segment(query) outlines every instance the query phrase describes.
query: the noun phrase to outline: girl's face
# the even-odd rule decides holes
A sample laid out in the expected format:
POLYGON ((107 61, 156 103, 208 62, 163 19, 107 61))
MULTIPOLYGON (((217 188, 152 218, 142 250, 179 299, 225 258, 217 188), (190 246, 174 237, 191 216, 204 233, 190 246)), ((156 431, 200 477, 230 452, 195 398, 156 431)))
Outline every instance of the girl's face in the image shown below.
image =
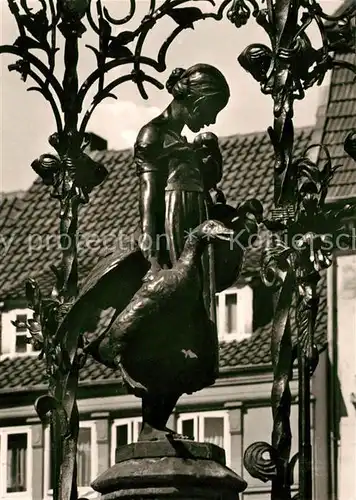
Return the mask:
POLYGON ((191 104, 186 106, 186 118, 185 120, 186 124, 191 131, 195 133, 199 132, 203 127, 208 126, 215 123, 218 114, 222 108, 219 102, 220 101, 219 97, 216 93, 214 96, 211 96, 200 98, 191 104))

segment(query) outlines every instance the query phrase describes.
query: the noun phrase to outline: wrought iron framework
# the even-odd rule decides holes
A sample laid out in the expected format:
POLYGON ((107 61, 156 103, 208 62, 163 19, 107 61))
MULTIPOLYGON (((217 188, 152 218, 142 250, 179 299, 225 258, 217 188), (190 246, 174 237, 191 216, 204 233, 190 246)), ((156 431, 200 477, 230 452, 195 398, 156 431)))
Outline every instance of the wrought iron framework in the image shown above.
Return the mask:
MULTIPOLYGON (((273 235, 270 244, 263 253, 261 267, 262 279, 266 285, 274 287, 274 316, 271 339, 271 354, 274 376, 271 398, 273 417, 272 445, 262 442, 253 443, 245 452, 244 462, 251 475, 264 481, 272 480, 272 500, 290 499, 294 467, 299 464, 299 490, 294 499, 312 500, 312 446, 311 442, 310 381, 318 363, 318 351, 313 339, 319 299, 318 283, 321 271, 331 265, 332 248, 325 246, 326 239, 331 236, 333 249, 338 234, 343 228, 343 219, 355 208, 348 205, 338 212, 326 210, 325 203, 329 183, 339 166, 332 166, 329 152, 324 148, 326 159, 322 169, 307 157, 308 149, 301 158, 295 158, 293 152, 293 107, 295 99, 304 99, 305 90, 315 84, 321 85, 327 71, 334 67, 344 67, 354 72, 356 68, 347 62, 335 60, 331 54, 335 51, 355 50, 354 18, 356 11, 354 4, 339 17, 327 16, 315 0, 277 1, 267 1, 267 8, 260 10, 255 7, 253 14, 270 38, 271 48, 261 44, 250 45, 239 55, 239 62, 261 85, 261 91, 272 96, 274 104, 274 124, 268 130, 275 153, 274 178, 274 209, 270 220, 264 222, 273 235), (292 437, 290 424, 291 394, 289 384, 296 358, 298 369, 298 382, 299 452, 290 459, 292 437), (316 22, 322 41, 322 48, 314 50, 306 31, 311 22, 316 22), (297 338, 292 340, 291 317, 294 308, 297 338)), ((240 25, 239 14, 246 20, 246 4, 236 1, 235 23, 240 25)), ((345 140, 345 148, 350 154, 355 145, 352 131, 345 140)))
MULTIPOLYGON (((264 481, 272 480, 272 500, 287 500, 291 498, 293 467, 299 462, 299 492, 295 498, 312 499, 312 469, 310 427, 310 378, 318 363, 318 355, 313 336, 318 304, 318 282, 321 270, 331 265, 330 253, 323 245, 326 235, 332 233, 335 238, 341 229, 344 216, 352 209, 348 206, 337 213, 324 209, 328 185, 337 167, 332 166, 328 152, 322 169, 306 157, 295 158, 293 154, 293 106, 295 100, 304 98, 306 89, 321 84, 327 71, 339 65, 355 71, 351 64, 333 59, 334 51, 355 49, 354 22, 356 7, 352 6, 338 17, 325 15, 316 0, 267 0, 266 8, 261 8, 255 0, 225 0, 216 8, 213 0, 205 0, 212 4, 211 12, 203 12, 196 6, 186 6, 187 0, 165 0, 158 7, 155 0, 150 0, 147 13, 132 31, 123 30, 124 25, 135 20, 136 0, 129 0, 127 16, 115 20, 100 0, 38 0, 37 10, 29 7, 26 0, 8 0, 8 5, 17 23, 19 36, 13 44, 0 47, 0 53, 11 54, 20 58, 8 70, 20 72, 22 80, 32 79, 37 86, 27 89, 40 92, 51 106, 57 129, 48 139, 57 154, 45 154, 32 163, 32 168, 52 190, 52 196, 58 199, 63 260, 58 268, 53 267, 55 283, 51 297, 44 297, 35 281, 28 280, 26 293, 35 317, 27 323, 33 342, 41 346, 49 378, 48 395, 37 399, 36 408, 42 420, 50 417, 54 455, 54 499, 77 499, 76 476, 76 447, 79 423, 76 399, 79 371, 85 361, 83 337, 59 337, 56 333, 59 325, 71 307, 78 292, 76 233, 79 206, 89 201, 90 191, 105 179, 107 173, 105 167, 93 161, 84 151, 88 144, 87 125, 97 106, 106 98, 116 98, 113 92, 121 83, 133 81, 143 99, 148 99, 146 84, 162 89, 163 85, 146 71, 163 72, 166 68, 166 55, 174 39, 185 29, 193 27, 195 22, 209 18, 221 21, 225 17, 237 27, 244 26, 252 15, 272 41, 270 47, 258 43, 248 46, 237 60, 261 85, 261 91, 272 96, 274 104, 274 123, 268 130, 275 152, 274 179, 275 209, 265 225, 273 234, 272 243, 264 252, 261 269, 265 285, 274 287, 275 308, 271 342, 271 349, 274 377, 272 392, 273 429, 271 445, 261 442, 253 444, 246 450, 244 462, 250 474, 264 481), (97 34, 98 47, 88 46, 96 57, 96 68, 80 86, 78 79, 79 40, 88 27, 97 34), (291 438, 290 420, 291 396, 289 384, 295 359, 298 363, 299 397, 299 454, 290 460, 291 438), (164 16, 172 18, 177 25, 160 49, 156 59, 143 55, 147 36, 164 16), (57 37, 60 32, 65 41, 64 56, 65 69, 62 83, 54 75, 58 55, 57 37), (322 48, 314 49, 306 31, 310 23, 315 23, 321 32, 322 48), (292 340, 290 320, 294 298, 298 336, 296 341, 292 340), (127 73, 107 83, 108 73, 120 65, 127 73), (87 95, 96 87, 95 95, 84 112, 87 95), (46 59, 46 63, 33 53, 39 49, 46 59)), ((351 132, 345 141, 345 150, 356 160, 356 138, 351 132)))

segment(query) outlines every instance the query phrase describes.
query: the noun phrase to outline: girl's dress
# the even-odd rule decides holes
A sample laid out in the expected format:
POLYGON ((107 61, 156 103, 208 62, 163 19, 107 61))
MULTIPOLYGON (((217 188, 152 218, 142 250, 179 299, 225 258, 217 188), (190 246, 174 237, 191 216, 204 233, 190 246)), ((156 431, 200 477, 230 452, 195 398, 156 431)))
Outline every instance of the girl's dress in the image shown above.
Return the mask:
MULTIPOLYGON (((192 230, 208 219, 208 195, 205 191, 201 168, 194 146, 185 138, 173 131, 166 131, 160 152, 156 145, 141 144, 137 142, 135 146, 135 159, 139 175, 144 172, 157 172, 156 181, 156 232, 165 236, 165 247, 160 237, 160 262, 166 262, 168 254, 169 266, 174 266, 183 250, 186 238, 191 235, 192 230), (162 227, 164 218, 164 231, 162 227)), ((215 289, 214 258, 212 245, 209 245, 202 258, 201 270, 202 288, 202 296, 207 313, 213 328, 216 330, 215 289)), ((218 358, 215 369, 217 375, 218 367, 218 358)), ((218 350, 218 343, 215 348, 218 350)))

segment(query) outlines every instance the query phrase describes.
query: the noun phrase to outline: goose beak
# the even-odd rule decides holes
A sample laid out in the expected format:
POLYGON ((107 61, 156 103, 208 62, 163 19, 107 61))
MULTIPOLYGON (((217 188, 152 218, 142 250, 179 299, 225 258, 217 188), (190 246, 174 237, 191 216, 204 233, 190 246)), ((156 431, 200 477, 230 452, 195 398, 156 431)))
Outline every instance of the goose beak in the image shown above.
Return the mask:
POLYGON ((222 231, 217 234, 217 238, 224 241, 231 241, 232 237, 233 239, 235 234, 234 230, 226 228, 226 230, 222 231))

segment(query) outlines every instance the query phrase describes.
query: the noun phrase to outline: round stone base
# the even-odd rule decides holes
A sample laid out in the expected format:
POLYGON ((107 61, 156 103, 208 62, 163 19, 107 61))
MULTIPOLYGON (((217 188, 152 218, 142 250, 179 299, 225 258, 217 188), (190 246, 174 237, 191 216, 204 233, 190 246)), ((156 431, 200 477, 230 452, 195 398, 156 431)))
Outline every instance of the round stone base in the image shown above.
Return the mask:
POLYGON ((157 499, 164 500, 169 499, 194 500, 198 499, 213 500, 238 500, 240 492, 244 491, 247 485, 245 481, 230 469, 225 466, 225 457, 224 450, 212 444, 181 440, 163 441, 139 442, 120 448, 117 453, 117 463, 96 479, 92 484, 93 489, 102 494, 102 500, 127 499, 157 499))

